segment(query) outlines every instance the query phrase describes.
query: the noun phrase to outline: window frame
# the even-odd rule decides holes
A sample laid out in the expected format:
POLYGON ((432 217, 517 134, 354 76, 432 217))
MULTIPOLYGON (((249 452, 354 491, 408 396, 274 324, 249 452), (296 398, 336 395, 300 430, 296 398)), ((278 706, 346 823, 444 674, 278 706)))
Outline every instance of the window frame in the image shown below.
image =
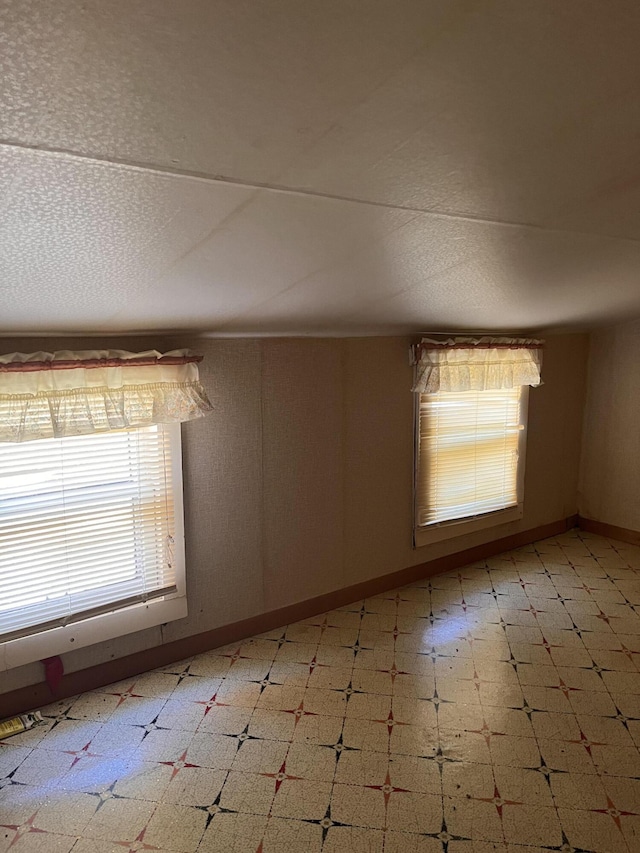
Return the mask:
POLYGON ((420 392, 414 393, 414 447, 413 480, 413 549, 444 541, 483 530, 506 525, 522 519, 524 512, 524 492, 528 422, 529 385, 522 385, 520 393, 520 419, 522 426, 518 443, 518 461, 516 487, 519 502, 514 506, 462 518, 437 522, 427 525, 418 525, 418 484, 420 475, 419 460, 420 426, 420 392))
POLYGON ((187 616, 182 461, 181 423, 167 423, 159 425, 168 432, 171 463, 171 480, 170 484, 174 505, 174 531, 173 560, 175 568, 176 591, 167 595, 85 618, 66 625, 47 628, 41 631, 0 643, 0 672, 43 659, 147 629, 187 616))

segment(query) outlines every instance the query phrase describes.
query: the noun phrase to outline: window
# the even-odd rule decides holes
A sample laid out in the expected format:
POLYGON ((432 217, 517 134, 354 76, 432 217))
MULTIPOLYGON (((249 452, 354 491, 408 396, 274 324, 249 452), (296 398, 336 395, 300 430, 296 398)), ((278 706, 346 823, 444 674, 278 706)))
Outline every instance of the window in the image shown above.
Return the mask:
POLYGON ((179 423, 16 443, 0 443, 0 670, 186 616, 180 437, 179 423))
POLYGON ((413 393, 416 403, 415 500, 414 545, 420 546, 522 518, 526 413, 529 387, 540 386, 543 340, 484 336, 478 338, 451 336, 437 339, 425 337, 411 348, 411 360, 414 365, 413 393))
POLYGON ((187 350, 133 352, 111 349, 0 354, 0 671, 187 616, 185 582, 180 423, 203 417, 213 408, 199 379, 198 364, 203 358, 187 350))
POLYGON ((522 517, 522 487, 524 463, 527 385, 505 389, 460 391, 443 391, 417 394, 417 419, 415 509, 416 518, 415 544, 422 545, 522 517))

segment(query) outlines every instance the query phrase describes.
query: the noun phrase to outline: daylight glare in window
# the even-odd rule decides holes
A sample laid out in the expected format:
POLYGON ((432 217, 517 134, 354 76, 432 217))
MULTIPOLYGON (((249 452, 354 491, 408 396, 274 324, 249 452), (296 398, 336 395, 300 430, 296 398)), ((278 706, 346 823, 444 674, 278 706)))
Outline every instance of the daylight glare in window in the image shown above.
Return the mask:
POLYGON ((11 639, 175 591, 172 549, 174 522, 168 429, 162 425, 100 434, 0 444, 0 640, 11 639))
POLYGON ((418 526, 469 518, 514 506, 518 503, 518 470, 520 438, 523 430, 521 398, 523 390, 518 386, 514 388, 480 391, 446 392, 419 395, 416 491, 416 513, 418 526))

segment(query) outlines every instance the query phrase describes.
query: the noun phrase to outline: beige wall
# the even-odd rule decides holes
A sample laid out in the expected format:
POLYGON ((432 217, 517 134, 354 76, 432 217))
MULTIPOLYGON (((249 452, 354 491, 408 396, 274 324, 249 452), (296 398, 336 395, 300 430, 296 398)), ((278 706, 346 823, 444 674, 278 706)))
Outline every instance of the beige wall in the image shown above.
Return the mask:
MULTIPOLYGON (((3 340, 2 351, 73 348, 120 347, 131 349, 190 347, 205 355, 201 373, 216 409, 208 418, 183 425, 183 439, 189 616, 185 619, 65 655, 65 667, 70 671, 252 616, 484 542, 575 514, 587 344, 584 334, 549 337, 545 353, 544 385, 530 392, 524 519, 517 522, 417 550, 411 548, 412 504, 413 407, 407 338, 214 340, 210 339, 38 340, 3 340)), ((35 664, 1 675, 0 692, 42 680, 41 665, 35 664)))
POLYGON ((579 500, 580 512, 584 517, 640 532, 640 321, 619 325, 593 333, 589 363, 587 404, 585 413, 579 500))

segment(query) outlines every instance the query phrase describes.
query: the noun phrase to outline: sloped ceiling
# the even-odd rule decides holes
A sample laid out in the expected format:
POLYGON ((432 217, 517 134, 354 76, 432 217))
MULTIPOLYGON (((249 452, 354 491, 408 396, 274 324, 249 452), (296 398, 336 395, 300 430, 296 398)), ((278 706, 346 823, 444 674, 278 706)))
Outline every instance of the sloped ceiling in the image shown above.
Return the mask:
POLYGON ((640 4, 633 0, 114 0, 2 0, 0 10, 0 332, 8 333, 190 330, 220 334, 384 334, 444 329, 515 329, 584 328, 640 314, 640 4))

